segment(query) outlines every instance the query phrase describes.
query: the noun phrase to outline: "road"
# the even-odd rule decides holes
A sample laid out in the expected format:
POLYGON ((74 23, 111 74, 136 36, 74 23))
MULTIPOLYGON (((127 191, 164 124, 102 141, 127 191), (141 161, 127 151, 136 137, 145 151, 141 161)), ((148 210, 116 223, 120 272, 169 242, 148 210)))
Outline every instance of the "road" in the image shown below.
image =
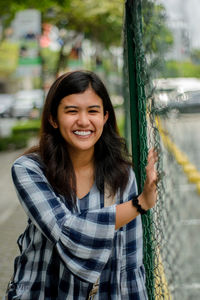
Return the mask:
POLYGON ((0 154, 0 166, 1 164, 0 173, 1 176, 0 187, 1 194, 0 199, 0 224, 4 223, 10 216, 13 212, 18 204, 17 198, 16 197, 15 192, 11 179, 11 174, 10 170, 12 162, 14 161, 19 154, 19 151, 15 152, 5 152, 0 154))
MULTIPOLYGON (((164 166, 168 173, 168 186, 166 183, 166 193, 172 203, 168 218, 169 222, 168 227, 171 228, 169 239, 172 250, 169 249, 169 256, 174 254, 174 259, 171 263, 171 268, 176 270, 176 275, 173 279, 172 285, 174 285, 175 300, 195 300, 199 299, 200 289, 200 240, 199 236, 200 228, 200 196, 197 192, 196 185, 188 182, 186 175, 185 175, 181 166, 175 163, 170 155, 166 155, 166 159, 164 166), (174 226, 175 230, 172 228, 172 224, 176 224, 174 226)), ((191 163, 195 165, 198 171, 200 171, 200 114, 181 114, 179 115, 173 115, 167 119, 162 119, 162 123, 165 129, 169 134, 171 139, 181 151, 185 153, 191 163)))
POLYGON ((26 219, 25 214, 22 209, 18 202, 16 194, 13 186, 11 177, 10 172, 10 168, 14 160, 20 155, 21 151, 17 151, 13 152, 8 152, 0 153, 0 179, 1 177, 0 184, 0 241, 1 239, 0 248, 0 300, 4 294, 7 283, 13 271, 13 265, 14 257, 19 254, 16 242, 18 237, 20 233, 22 233, 26 223, 26 219))

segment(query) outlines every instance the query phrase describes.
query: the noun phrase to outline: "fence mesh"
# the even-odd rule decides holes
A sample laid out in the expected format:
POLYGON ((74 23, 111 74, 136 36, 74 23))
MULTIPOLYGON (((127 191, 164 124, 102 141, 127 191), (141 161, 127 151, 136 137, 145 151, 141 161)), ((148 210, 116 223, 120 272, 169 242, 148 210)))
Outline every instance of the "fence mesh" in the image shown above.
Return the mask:
MULTIPOLYGON (((179 143, 180 133, 176 128, 179 126, 185 130, 184 124, 185 118, 165 112, 159 113, 156 101, 156 93, 153 83, 159 68, 162 69, 162 55, 163 48, 168 46, 161 43, 157 47, 157 55, 151 53, 151 49, 154 45, 155 34, 159 40, 158 29, 164 34, 164 23, 165 17, 162 6, 156 5, 155 1, 145 0, 127 0, 125 4, 124 37, 124 92, 126 121, 125 126, 125 132, 128 145, 132 152, 134 166, 140 193, 144 184, 147 150, 153 147, 157 150, 159 157, 157 168, 159 177, 158 188, 158 202, 148 215, 142 216, 144 235, 144 262, 147 276, 146 283, 149 299, 198 299, 199 287, 198 282, 195 278, 200 279, 197 267, 196 277, 191 274, 195 263, 188 244, 192 241, 189 236, 192 231, 185 227, 188 222, 185 210, 189 209, 188 197, 194 199, 194 203, 199 199, 200 183, 199 173, 185 153, 192 151, 179 143), (192 176, 196 187, 188 183, 192 176), (156 24, 151 24, 157 17, 156 24), (189 271, 185 272, 187 267, 189 271), (156 64, 157 68, 153 69, 156 64)), ((165 34, 171 35, 166 29, 165 34)), ((199 259, 197 263, 199 267, 199 259)))

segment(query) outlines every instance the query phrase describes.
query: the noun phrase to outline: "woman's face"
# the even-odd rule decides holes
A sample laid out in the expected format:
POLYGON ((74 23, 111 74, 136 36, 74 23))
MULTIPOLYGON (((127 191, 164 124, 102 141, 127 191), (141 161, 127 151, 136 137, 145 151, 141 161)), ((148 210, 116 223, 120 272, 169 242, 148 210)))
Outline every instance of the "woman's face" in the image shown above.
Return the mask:
POLYGON ((60 102, 57 113, 57 121, 50 121, 54 128, 59 128, 60 132, 62 136, 66 141, 69 152, 72 151, 94 151, 94 146, 99 139, 102 133, 104 125, 108 118, 108 111, 104 116, 103 104, 102 99, 89 87, 85 92, 76 94, 72 94, 63 98, 60 102))

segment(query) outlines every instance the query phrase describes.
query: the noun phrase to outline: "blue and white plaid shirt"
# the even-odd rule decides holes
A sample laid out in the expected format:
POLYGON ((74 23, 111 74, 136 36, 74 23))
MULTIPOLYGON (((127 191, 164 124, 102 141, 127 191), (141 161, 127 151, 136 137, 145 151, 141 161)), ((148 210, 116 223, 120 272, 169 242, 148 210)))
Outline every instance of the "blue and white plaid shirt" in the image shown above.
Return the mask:
MULTIPOLYGON (((86 300, 94 283, 99 277, 99 289, 94 300, 112 300, 147 299, 145 284, 145 276, 143 264, 143 246, 141 217, 139 216, 127 225, 115 231, 115 224, 116 204, 108 207, 104 207, 104 196, 97 188, 95 184, 87 195, 81 199, 77 199, 77 212, 73 211, 68 207, 63 197, 55 193, 44 174, 44 170, 36 155, 25 155, 16 160, 12 168, 12 175, 19 199, 28 217, 28 224, 24 232, 18 239, 20 254, 15 260, 14 278, 9 290, 8 299, 33 300, 86 300)), ((118 193, 116 203, 120 203, 130 200, 137 192, 136 180, 133 171, 130 170, 130 179, 122 198, 118 193)))

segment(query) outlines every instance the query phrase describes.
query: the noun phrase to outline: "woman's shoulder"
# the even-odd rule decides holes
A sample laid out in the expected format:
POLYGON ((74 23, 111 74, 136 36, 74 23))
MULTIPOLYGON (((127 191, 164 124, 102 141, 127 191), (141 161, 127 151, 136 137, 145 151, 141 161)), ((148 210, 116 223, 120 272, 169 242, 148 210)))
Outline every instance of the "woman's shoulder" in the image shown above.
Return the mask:
POLYGON ((25 154, 21 156, 15 160, 12 166, 12 168, 18 165, 18 166, 20 165, 22 167, 33 170, 37 169, 40 170, 44 170, 44 165, 40 156, 38 153, 31 153, 29 154, 25 154))

